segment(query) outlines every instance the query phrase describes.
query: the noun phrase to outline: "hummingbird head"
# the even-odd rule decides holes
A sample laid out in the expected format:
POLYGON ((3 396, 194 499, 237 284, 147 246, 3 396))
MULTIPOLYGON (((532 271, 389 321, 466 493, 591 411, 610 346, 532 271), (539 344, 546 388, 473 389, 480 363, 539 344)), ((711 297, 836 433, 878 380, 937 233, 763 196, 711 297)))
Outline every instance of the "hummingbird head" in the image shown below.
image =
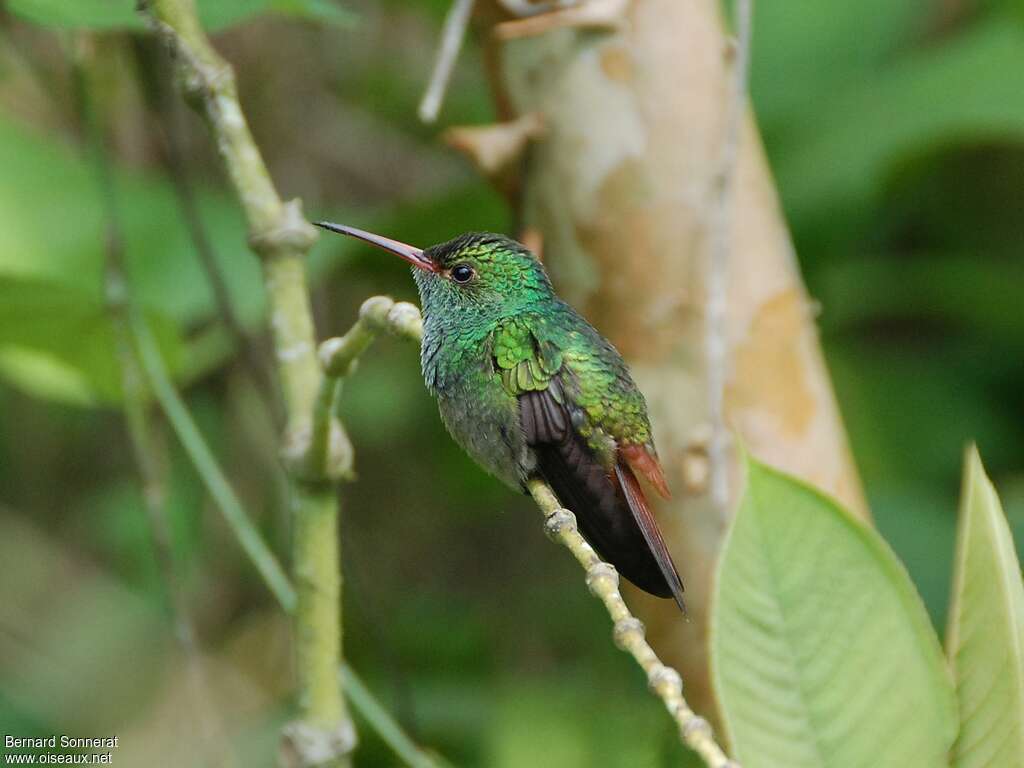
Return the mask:
POLYGON ((326 222, 315 222, 322 228, 361 239, 396 255, 414 265, 413 276, 417 284, 425 317, 457 313, 461 315, 468 313, 481 318, 498 317, 554 295, 549 279, 537 257, 519 243, 502 235, 489 233, 468 233, 442 243, 423 249, 350 227, 326 222))

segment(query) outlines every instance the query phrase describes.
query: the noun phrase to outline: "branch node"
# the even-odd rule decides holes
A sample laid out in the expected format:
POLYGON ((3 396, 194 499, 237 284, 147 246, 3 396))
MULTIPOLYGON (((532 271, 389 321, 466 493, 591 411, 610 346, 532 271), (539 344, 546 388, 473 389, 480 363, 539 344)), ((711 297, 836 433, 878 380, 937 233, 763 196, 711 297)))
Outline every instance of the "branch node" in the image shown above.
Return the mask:
POLYGON ((357 744, 357 736, 351 721, 343 720, 328 728, 301 720, 288 723, 282 730, 280 763, 285 768, 313 768, 327 764, 351 754, 357 744))
POLYGON ((306 253, 316 241, 318 235, 316 230, 303 216, 300 200, 298 198, 282 203, 278 218, 273 226, 263 231, 256 231, 249 235, 249 247, 262 258, 268 258, 287 253, 306 253))
POLYGON ((705 718, 698 716, 693 716, 682 726, 682 734, 687 743, 692 743, 709 739, 712 735, 712 730, 709 723, 705 718))
POLYGON ((295 477, 309 483, 335 483, 354 480, 354 449, 346 431, 340 421, 333 414, 333 401, 331 409, 326 415, 328 420, 321 425, 316 421, 312 424, 307 423, 286 435, 281 452, 282 461, 295 477), (322 435, 317 434, 318 430, 324 430, 322 435))
MULTIPOLYGON (((236 78, 232 67, 224 61, 211 62, 203 66, 197 66, 193 67, 185 66, 179 68, 179 78, 184 98, 194 105, 219 94, 229 94, 234 95, 236 91, 236 78)), ((184 51, 180 46, 177 50, 179 55, 183 55, 184 51)))
POLYGON ((359 311, 359 318, 375 331, 383 331, 387 329, 389 313, 396 304, 390 297, 381 295, 368 298, 361 305, 359 311))
POLYGON ((387 314, 387 323, 389 332, 406 339, 417 341, 421 339, 422 335, 423 322, 419 308, 408 302, 396 302, 387 314))
POLYGON ((659 693, 664 698, 678 699, 682 696, 683 688, 683 682, 679 673, 674 669, 663 664, 658 664, 651 669, 648 674, 648 683, 651 690, 659 693))
POLYGON ((588 568, 586 575, 586 583, 591 592, 597 596, 607 593, 619 586, 619 575, 616 569, 611 564, 600 561, 588 568))
POLYGON ((641 620, 632 616, 628 616, 615 622, 613 630, 613 638, 616 645, 620 650, 627 651, 635 642, 644 640, 645 627, 641 620))
POLYGON ((546 519, 544 527, 549 538, 557 541, 563 533, 576 531, 577 525, 575 515, 567 509, 561 508, 551 513, 546 519))

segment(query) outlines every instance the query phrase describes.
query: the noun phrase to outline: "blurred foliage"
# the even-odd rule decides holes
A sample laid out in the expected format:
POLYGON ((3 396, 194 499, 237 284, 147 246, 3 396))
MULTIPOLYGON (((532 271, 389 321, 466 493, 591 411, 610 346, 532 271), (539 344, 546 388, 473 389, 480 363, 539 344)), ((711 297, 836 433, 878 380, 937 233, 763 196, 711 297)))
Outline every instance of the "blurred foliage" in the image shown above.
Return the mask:
MULTIPOLYGON (((31 22, 60 28, 101 31, 144 28, 144 23, 136 11, 136 0, 80 0, 70 3, 59 0, 8 0, 9 10, 31 22)), ((331 0, 233 0, 229 2, 199 2, 201 23, 210 31, 217 31, 245 21, 251 17, 266 13, 276 13, 316 21, 347 25, 353 23, 353 16, 331 0)))
MULTIPOLYGON (((156 326, 197 419, 247 505, 279 552, 287 553, 287 528, 274 446, 277 426, 224 332, 167 173, 159 127, 166 121, 138 79, 138 50, 148 46, 126 0, 5 0, 0 9, 0 557, 6 568, 0 598, 0 730, 22 734, 122 734, 122 765, 193 765, 198 745, 175 753, 181 732, 195 729, 120 414, 118 369, 103 299, 104 221, 95 177, 74 112, 68 50, 89 26, 99 111, 107 117, 130 278, 141 304, 156 326)), ((944 626, 954 546, 958 462, 964 442, 977 438, 1020 542, 1024 540, 1024 314, 1021 310, 1024 141, 1024 18, 1019 2, 991 0, 872 0, 862 3, 778 1, 756 5, 752 94, 810 292, 820 302, 822 339, 879 530, 904 561, 937 626, 944 626)), ((606 616, 579 585, 573 564, 543 539, 533 507, 487 478, 448 441, 421 383, 413 350, 387 340, 378 343, 346 388, 343 410, 357 449, 358 482, 344 489, 347 655, 416 737, 459 765, 677 766, 686 756, 629 662, 607 642, 606 616)), ((444 1, 206 0, 199 3, 222 51, 238 66, 241 99, 284 194, 302 196, 308 213, 371 228, 423 245, 469 229, 513 230, 513 217, 499 198, 414 118, 444 13, 444 1)), ((246 765, 271 765, 291 663, 283 625, 171 436, 160 429, 174 549, 208 660, 211 687, 246 765)), ((264 355, 260 274, 202 125, 189 115, 182 136, 202 220, 238 312, 264 355)), ((318 327, 324 337, 347 329, 362 298, 381 291, 412 299, 414 289, 403 266, 339 238, 320 242, 312 257, 318 327)), ((481 51, 472 43, 460 60, 442 119, 449 124, 484 121, 492 114, 481 51)), ((386 748, 364 731, 359 765, 394 765, 386 748)))

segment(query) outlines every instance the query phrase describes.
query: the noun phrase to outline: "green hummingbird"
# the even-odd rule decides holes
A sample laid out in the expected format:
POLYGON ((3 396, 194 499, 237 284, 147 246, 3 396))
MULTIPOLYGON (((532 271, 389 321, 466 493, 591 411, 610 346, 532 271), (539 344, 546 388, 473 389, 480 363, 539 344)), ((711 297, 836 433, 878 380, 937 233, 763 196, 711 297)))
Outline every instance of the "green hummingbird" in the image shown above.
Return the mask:
POLYGON ((437 399, 441 417, 451 435, 477 463, 514 489, 523 490, 527 481, 538 476, 548 483, 562 504, 577 515, 581 533, 601 556, 638 587, 659 597, 674 598, 683 611, 682 583, 636 476, 642 477, 665 499, 670 495, 655 448, 644 399, 616 348, 555 293, 540 260, 520 243, 498 234, 472 233, 423 249, 344 225, 316 221, 319 227, 365 241, 409 261, 420 295, 423 320, 421 363, 426 387, 437 399))

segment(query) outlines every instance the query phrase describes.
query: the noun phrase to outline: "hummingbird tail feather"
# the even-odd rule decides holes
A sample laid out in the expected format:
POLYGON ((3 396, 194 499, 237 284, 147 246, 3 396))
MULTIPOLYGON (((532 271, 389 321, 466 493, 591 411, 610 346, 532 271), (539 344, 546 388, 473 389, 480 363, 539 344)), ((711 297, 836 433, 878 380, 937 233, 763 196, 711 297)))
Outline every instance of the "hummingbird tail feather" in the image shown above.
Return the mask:
POLYGON ((671 591, 672 596, 682 612, 686 614, 682 583, 656 521, 635 475, 627 463, 621 460, 616 464, 615 472, 625 496, 627 503, 651 553, 654 557, 663 576, 671 591))
POLYGON ((669 500, 671 496, 660 462, 655 454, 647 446, 631 444, 620 445, 619 452, 634 473, 646 479, 655 489, 663 499, 669 500))
POLYGON ((567 407, 549 390, 527 391, 519 397, 520 424, 527 442, 535 453, 538 473, 552 488, 560 502, 576 514, 581 533, 601 556, 615 566, 621 575, 645 591, 663 598, 674 598, 681 604, 681 583, 633 472, 621 461, 622 470, 628 477, 627 482, 604 466, 583 438, 573 429, 567 407), (638 501, 630 501, 629 487, 638 501))

